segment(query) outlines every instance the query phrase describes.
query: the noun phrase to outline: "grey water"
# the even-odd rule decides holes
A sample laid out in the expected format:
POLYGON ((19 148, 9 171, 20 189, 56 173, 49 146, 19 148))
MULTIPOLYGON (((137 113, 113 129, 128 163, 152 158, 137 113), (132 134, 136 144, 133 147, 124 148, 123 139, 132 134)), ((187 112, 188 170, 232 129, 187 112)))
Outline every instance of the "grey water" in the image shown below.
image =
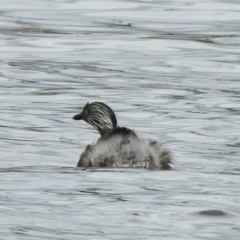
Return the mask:
POLYGON ((137 239, 239 239, 240 233, 240 69, 240 2, 236 0, 182 0, 159 1, 155 0, 60 0, 0 0, 0 138, 1 161, 0 172, 0 239, 49 239, 53 240, 80 239, 137 239), (111 106, 116 113, 119 124, 133 129, 141 136, 164 142, 174 155, 173 171, 150 171, 142 169, 81 169, 76 167, 79 155, 88 144, 98 139, 99 135, 89 124, 72 120, 72 116, 81 111, 85 103, 101 100, 111 106))

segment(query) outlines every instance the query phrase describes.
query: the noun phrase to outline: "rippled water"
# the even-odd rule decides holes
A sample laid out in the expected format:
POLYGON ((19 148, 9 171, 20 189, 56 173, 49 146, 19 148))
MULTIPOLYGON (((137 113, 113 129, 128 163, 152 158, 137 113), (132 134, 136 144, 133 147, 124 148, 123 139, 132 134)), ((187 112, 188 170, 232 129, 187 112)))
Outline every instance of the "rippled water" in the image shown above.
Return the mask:
POLYGON ((54 0, 1 0, 0 21, 0 97, 1 157, 0 180, 1 184, 0 203, 0 239, 145 239, 239 239, 240 233, 240 150, 240 83, 240 3, 236 0, 223 1, 219 0, 203 1, 192 0, 184 1, 152 1, 54 0), (175 155, 174 171, 151 171, 135 169, 93 169, 83 170, 76 167, 79 155, 87 144, 98 138, 98 133, 90 126, 83 122, 76 122, 71 119, 87 101, 103 101, 110 105, 116 112, 120 125, 134 128, 139 135, 165 142, 175 155))

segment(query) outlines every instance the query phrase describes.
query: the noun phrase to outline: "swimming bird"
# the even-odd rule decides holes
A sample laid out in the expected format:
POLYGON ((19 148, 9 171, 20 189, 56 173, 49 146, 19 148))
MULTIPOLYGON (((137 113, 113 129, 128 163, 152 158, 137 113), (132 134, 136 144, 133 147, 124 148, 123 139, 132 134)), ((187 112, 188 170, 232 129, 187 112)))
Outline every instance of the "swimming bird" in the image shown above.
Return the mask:
POLYGON ((92 103, 87 103, 84 107, 82 112, 73 117, 74 120, 83 120, 91 125, 98 130, 101 136, 96 143, 89 144, 81 155, 77 167, 135 167, 151 169, 163 169, 161 170, 171 169, 172 157, 171 153, 156 141, 151 140, 138 137, 134 131, 125 127, 119 127, 115 114, 109 106, 102 102, 94 102, 92 103))

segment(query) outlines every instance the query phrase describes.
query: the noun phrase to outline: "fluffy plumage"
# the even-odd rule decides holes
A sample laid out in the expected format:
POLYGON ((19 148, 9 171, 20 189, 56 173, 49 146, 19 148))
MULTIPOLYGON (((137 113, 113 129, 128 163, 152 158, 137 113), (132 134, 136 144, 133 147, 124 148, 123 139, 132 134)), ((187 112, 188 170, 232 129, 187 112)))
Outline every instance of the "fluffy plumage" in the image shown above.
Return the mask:
POLYGON ((97 102, 95 103, 88 104, 84 107, 83 112, 73 117, 76 120, 81 120, 77 118, 80 114, 82 120, 83 119, 95 127, 100 132, 101 136, 96 143, 91 144, 87 146, 81 155, 77 167, 135 167, 153 169, 170 169, 172 160, 171 153, 160 144, 155 141, 139 138, 135 133, 135 132, 127 128, 117 126, 117 121, 114 113, 111 108, 106 105, 107 104, 97 102), (89 107, 94 110, 94 122, 91 118, 91 114, 89 114, 89 107), (87 112, 88 116, 85 116, 86 106, 88 106, 87 112), (97 109, 101 107, 101 112, 97 109), (99 119, 98 116, 102 116, 99 119), (107 124, 111 121, 111 124, 107 124), (104 111, 102 111, 103 107, 104 111))

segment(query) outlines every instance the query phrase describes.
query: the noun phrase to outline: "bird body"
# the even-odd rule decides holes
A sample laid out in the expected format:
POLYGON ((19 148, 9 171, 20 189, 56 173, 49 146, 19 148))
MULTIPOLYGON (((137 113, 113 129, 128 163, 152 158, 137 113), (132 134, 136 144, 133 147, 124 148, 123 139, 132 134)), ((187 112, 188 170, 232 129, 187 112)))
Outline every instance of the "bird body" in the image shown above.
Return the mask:
POLYGON ((170 164, 172 161, 171 153, 160 144, 158 142, 147 139, 139 138, 134 131, 124 127, 119 127, 117 124, 116 116, 110 107, 103 103, 98 102, 85 105, 83 112, 73 117, 76 121, 82 119, 94 126, 100 132, 101 136, 96 142, 87 146, 81 155, 77 166, 80 167, 134 167, 152 169, 169 169, 171 168, 170 164), (91 115, 91 110, 94 109, 94 119, 91 115), (100 119, 97 115, 101 115, 100 119), (99 107, 103 109, 98 110, 99 107))

